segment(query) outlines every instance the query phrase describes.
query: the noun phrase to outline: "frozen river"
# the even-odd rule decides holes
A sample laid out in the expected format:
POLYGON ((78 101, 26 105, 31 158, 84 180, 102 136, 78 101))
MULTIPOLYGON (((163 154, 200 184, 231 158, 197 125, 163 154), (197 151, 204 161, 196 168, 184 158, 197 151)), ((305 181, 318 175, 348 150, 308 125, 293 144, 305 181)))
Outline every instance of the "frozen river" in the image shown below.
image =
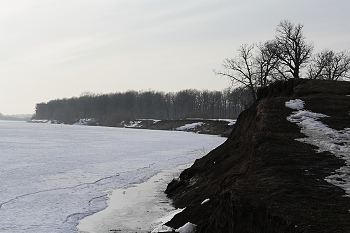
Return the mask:
POLYGON ((0 232, 5 233, 59 233, 77 232, 76 226, 79 219, 106 208, 106 191, 118 188, 125 188, 137 183, 141 183, 162 170, 171 168, 177 165, 191 163, 195 160, 222 143, 226 139, 221 137, 183 132, 142 130, 117 128, 78 126, 47 124, 33 124, 22 122, 0 121, 0 232))

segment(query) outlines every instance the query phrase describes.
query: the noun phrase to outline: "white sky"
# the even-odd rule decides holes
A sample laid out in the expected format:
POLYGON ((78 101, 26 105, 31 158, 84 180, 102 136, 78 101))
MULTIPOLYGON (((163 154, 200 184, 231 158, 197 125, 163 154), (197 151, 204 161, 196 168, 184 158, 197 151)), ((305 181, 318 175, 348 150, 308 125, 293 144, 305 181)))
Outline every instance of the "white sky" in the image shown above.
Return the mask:
POLYGON ((350 0, 344 0, 194 0, 0 0, 0 113, 7 114, 34 113, 36 103, 67 97, 77 96, 86 91, 97 93, 123 92, 129 90, 177 91, 192 88, 198 89, 221 90, 229 86, 231 81, 214 74, 212 69, 220 69, 223 59, 235 56, 236 50, 243 43, 257 43, 274 38, 276 25, 283 19, 288 19, 296 24, 300 23, 304 25, 304 32, 308 41, 313 42, 317 51, 327 48, 337 51, 350 49, 350 0))

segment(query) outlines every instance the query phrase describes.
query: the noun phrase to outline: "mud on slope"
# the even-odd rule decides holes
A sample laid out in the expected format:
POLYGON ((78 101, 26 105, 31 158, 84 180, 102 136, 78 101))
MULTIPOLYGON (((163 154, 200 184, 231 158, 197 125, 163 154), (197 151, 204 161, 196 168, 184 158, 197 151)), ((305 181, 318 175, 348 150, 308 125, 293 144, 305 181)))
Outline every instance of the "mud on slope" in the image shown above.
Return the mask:
POLYGON ((302 80, 294 84, 294 79, 286 82, 277 82, 266 88, 260 90, 258 94, 258 101, 240 115, 227 141, 204 157, 195 161, 193 166, 182 173, 179 180, 173 180, 168 186, 166 192, 173 201, 175 206, 181 208, 187 207, 183 212, 175 216, 167 225, 176 228, 190 222, 198 225, 197 232, 309 232, 350 232, 350 197, 345 197, 345 191, 323 180, 337 169, 344 165, 344 161, 327 152, 317 153, 314 146, 293 140, 303 137, 298 126, 286 120, 293 110, 285 107, 285 101, 297 98, 304 100, 307 109, 331 116, 321 120, 334 129, 343 129, 350 126, 350 97, 346 96, 350 94, 350 83, 346 82, 321 81, 315 80, 302 80), (204 200, 210 198, 208 202, 201 204, 204 200))

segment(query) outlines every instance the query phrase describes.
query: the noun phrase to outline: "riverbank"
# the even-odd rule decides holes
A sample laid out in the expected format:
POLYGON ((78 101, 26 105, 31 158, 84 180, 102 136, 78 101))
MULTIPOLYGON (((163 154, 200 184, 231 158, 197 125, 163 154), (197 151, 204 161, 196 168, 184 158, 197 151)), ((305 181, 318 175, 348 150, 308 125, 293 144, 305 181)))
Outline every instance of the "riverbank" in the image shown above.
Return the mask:
POLYGON ((162 130, 170 130, 191 132, 203 134, 218 135, 224 137, 228 137, 232 130, 235 123, 236 123, 236 119, 199 119, 195 119, 173 120, 159 120, 141 119, 135 120, 128 122, 121 122, 117 127, 137 128, 141 129, 162 130))
POLYGON ((173 180, 168 186, 166 192, 177 208, 187 208, 165 225, 175 228, 189 222, 196 224, 198 233, 225 233, 229 232, 266 233, 341 233, 350 232, 350 191, 349 165, 350 141, 350 82, 299 79, 296 83, 293 79, 274 83, 258 91, 258 100, 248 109, 241 113, 230 136, 223 144, 195 162, 190 168, 181 173, 179 180, 173 180))
MULTIPOLYGON (((237 119, 201 119, 197 118, 195 119, 173 120, 165 120, 143 119, 137 119, 129 121, 122 121, 113 127, 124 128, 146 129, 155 130, 162 130, 181 131, 192 132, 201 134, 218 135, 224 137, 228 137, 232 130, 237 119)), ((79 119, 72 125, 102 126, 105 126, 97 119, 92 118, 90 119, 79 119)), ((56 120, 37 120, 33 119, 28 122, 33 123, 41 123, 60 124, 64 124, 56 120)))

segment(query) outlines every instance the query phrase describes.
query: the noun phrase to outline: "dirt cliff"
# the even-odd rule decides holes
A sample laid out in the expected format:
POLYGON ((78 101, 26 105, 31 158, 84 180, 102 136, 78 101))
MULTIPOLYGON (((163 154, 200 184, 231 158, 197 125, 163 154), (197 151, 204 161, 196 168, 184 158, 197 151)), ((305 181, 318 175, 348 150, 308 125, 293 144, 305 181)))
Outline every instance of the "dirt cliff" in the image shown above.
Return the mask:
POLYGON ((344 82, 309 80, 301 80, 295 84, 293 79, 283 82, 277 82, 258 91, 258 100, 250 108, 241 113, 228 139, 220 146, 202 158, 195 161, 194 165, 183 172, 178 180, 173 180, 168 186, 166 190, 167 195, 172 199, 175 206, 179 208, 187 207, 183 212, 175 216, 167 225, 176 229, 188 222, 198 225, 197 232, 219 233, 224 232, 341 232, 350 232, 350 197, 346 196, 344 190, 327 182, 325 178, 344 165, 345 161, 328 152, 317 152, 316 147, 294 139, 306 137, 301 132, 299 126, 288 121, 287 117, 294 111, 284 105, 286 101, 298 98, 306 102, 304 108, 331 116, 320 120, 334 129, 350 128, 350 90, 350 82, 344 82), (206 198, 210 201, 202 203, 206 198))

